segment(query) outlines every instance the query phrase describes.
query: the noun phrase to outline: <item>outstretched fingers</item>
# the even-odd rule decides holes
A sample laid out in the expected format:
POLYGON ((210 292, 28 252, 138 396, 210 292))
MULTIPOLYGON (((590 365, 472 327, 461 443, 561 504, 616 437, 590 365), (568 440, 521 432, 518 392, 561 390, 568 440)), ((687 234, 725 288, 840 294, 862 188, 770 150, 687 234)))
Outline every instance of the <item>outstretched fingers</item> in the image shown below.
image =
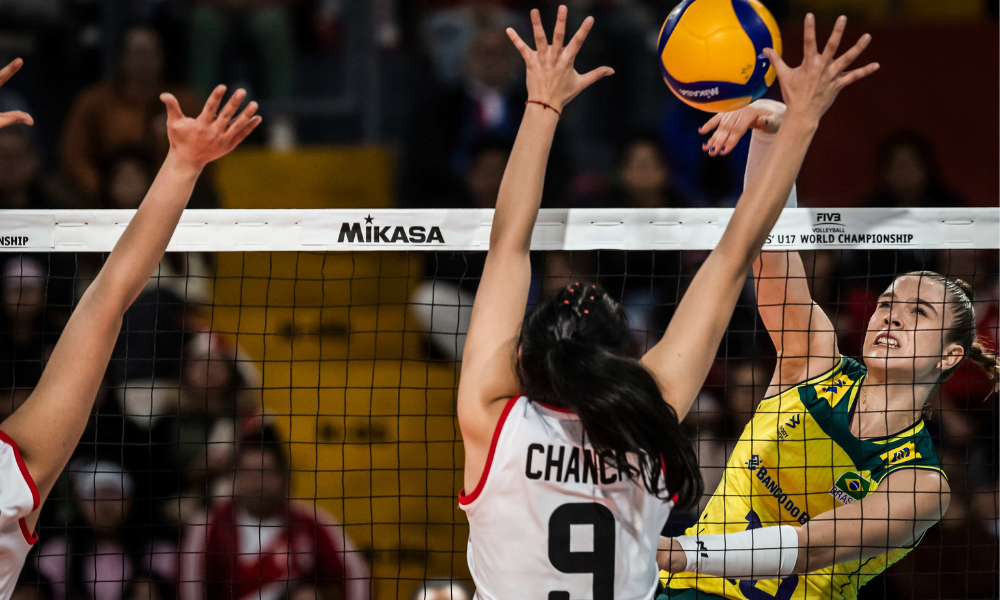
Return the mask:
POLYGON ((849 67, 868 46, 872 40, 871 35, 866 33, 847 51, 832 64, 835 73, 840 73, 849 67))
POLYGON ((581 90, 591 85, 597 81, 603 78, 614 74, 614 70, 610 67, 604 66, 592 70, 580 76, 581 90))
POLYGON ((530 14, 535 42, 536 47, 535 48, 536 52, 542 53, 547 50, 548 44, 547 38, 543 27, 538 9, 532 9, 530 14))
POLYGON ((570 62, 574 61, 576 56, 587 37, 593 25, 594 21, 593 17, 588 16, 583 22, 579 29, 568 44, 564 53, 564 60, 570 62))
POLYGON ((2 69, 0 69, 0 87, 13 76, 23 65, 23 60, 20 58, 16 58, 8 64, 2 69))
POLYGON ((731 113, 720 113, 716 116, 720 117, 715 130, 708 140, 703 145, 703 149, 711 156, 715 156, 719 151, 721 147, 721 141, 727 137, 733 121, 731 113))
POLYGON ((235 131, 230 142, 230 149, 235 148, 261 123, 262 119, 260 116, 253 116, 238 130, 235 131))
POLYGON ((532 51, 530 48, 519 36, 513 28, 508 27, 506 30, 507 35, 511 40, 515 47, 522 56, 523 59, 527 62, 531 59, 532 51))
POLYGON ((733 126, 729 128, 729 133, 723 141, 722 139, 721 152, 724 155, 728 155, 736 147, 747 131, 757 126, 759 116, 756 111, 752 110, 741 110, 733 126))
POLYGON ((874 62, 865 66, 848 72, 844 74, 837 79, 837 84, 842 88, 855 82, 876 72, 880 67, 879 63, 874 62))
POLYGON ((557 51, 562 49, 564 41, 565 35, 567 16, 567 7, 564 5, 560 5, 558 9, 556 23, 553 36, 552 45, 557 51))
POLYGON ((836 21, 835 25, 826 45, 823 52, 823 57, 828 61, 832 61, 838 49, 843 37, 847 22, 846 16, 841 15, 836 21))
POLYGON ((28 113, 21 111, 10 111, 8 112, 0 113, 0 128, 6 127, 13 124, 18 123, 30 126, 34 124, 33 118, 28 113))
POLYGON ((220 127, 226 128, 235 114, 246 95, 246 91, 241 88, 234 93, 223 107, 219 114, 216 122, 222 125, 220 127))
POLYGON ((815 27, 815 17, 812 13, 808 13, 805 18, 804 23, 803 52, 804 50, 803 58, 804 60, 818 54, 818 50, 815 27))
POLYGON ((251 101, 238 117, 229 122, 227 120, 228 126, 226 129, 226 133, 230 135, 237 134, 242 131, 254 116, 258 108, 258 105, 256 101, 251 101))
POLYGON ((169 122, 185 118, 176 97, 169 93, 164 93, 160 95, 161 101, 165 104, 168 121, 169 122))
POLYGON ((723 119, 724 113, 716 113, 703 125, 698 130, 700 134, 705 134, 719 126, 723 119))
POLYGON ((785 78, 791 70, 778 53, 771 48, 764 48, 763 52, 775 69, 779 79, 785 78))
POLYGON ((202 111, 199 116, 199 119, 207 123, 211 123, 214 121, 226 89, 226 85, 218 85, 213 91, 206 102, 202 111))

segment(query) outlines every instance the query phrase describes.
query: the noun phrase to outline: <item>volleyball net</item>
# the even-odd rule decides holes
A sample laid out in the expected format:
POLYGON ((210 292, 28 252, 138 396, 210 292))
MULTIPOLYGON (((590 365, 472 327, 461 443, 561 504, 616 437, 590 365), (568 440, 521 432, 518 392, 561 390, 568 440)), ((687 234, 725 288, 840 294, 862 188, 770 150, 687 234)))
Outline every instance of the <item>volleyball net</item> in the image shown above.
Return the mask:
MULTIPOLYGON (((21 588, 42 598, 206 598, 231 590, 236 598, 406 598, 424 582, 460 581, 471 587, 465 553, 469 530, 456 498, 462 485, 463 449, 454 409, 461 355, 489 239, 492 210, 186 210, 159 269, 128 313, 86 433, 38 521, 38 541, 22 576, 21 588)), ((843 353, 857 357, 877 298, 897 274, 926 268, 973 285, 980 336, 997 345, 1000 214, 996 209, 786 209, 764 250, 802 253, 813 298, 831 316, 843 353)), ((625 308, 638 350, 658 342, 685 290, 733 214, 727 209, 541 210, 532 241, 531 305, 555 289, 582 279, 598 282, 625 308)), ((914 551, 866 587, 876 598, 995 597, 997 593, 998 405, 991 383, 965 366, 934 397, 924 412, 952 491, 952 508, 914 551)), ((132 211, 6 211, 0 225, 3 339, 0 349, 0 414, 14 411, 32 390, 68 316, 128 223, 132 211)), ((695 441, 707 493, 697 509, 673 514, 666 531, 677 535, 694 522, 721 479, 736 441, 767 391, 776 355, 748 279, 708 379, 686 423, 695 441)))

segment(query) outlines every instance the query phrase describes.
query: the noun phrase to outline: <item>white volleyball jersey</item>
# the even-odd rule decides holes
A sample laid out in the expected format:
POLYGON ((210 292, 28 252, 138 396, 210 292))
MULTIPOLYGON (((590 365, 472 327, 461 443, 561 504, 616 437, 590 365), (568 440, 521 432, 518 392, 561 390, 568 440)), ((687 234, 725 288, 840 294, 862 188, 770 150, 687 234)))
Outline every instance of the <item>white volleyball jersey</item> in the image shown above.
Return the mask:
POLYGON ((481 600, 652 600, 657 587, 658 570, 655 560, 659 536, 673 505, 647 492, 641 481, 619 476, 612 456, 598 457, 588 444, 583 444, 583 428, 573 412, 534 403, 522 395, 508 401, 495 431, 485 468, 476 489, 466 496, 464 489, 458 498, 471 526, 466 558, 481 600))
POLYGON ((28 553, 38 537, 27 529, 25 517, 38 507, 40 501, 38 491, 25 466, 16 443, 0 431, 0 600, 8 600, 11 596, 28 553))

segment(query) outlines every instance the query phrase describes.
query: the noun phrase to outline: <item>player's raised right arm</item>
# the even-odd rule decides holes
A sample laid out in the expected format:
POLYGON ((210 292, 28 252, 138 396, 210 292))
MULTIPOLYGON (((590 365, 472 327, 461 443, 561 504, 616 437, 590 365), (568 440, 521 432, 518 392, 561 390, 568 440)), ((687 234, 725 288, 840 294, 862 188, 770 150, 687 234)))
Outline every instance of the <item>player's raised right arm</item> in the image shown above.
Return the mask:
POLYGON ((458 395, 458 416, 466 449, 466 479, 478 479, 477 469, 482 466, 499 414, 496 401, 518 394, 520 388, 516 372, 514 352, 525 310, 530 282, 529 250, 532 231, 540 205, 547 162, 560 111, 571 99, 597 80, 613 72, 605 66, 584 74, 576 73, 574 66, 575 58, 593 24, 590 16, 564 48, 567 7, 560 6, 551 44, 547 38, 537 10, 531 12, 535 45, 534 51, 510 28, 507 32, 525 61, 529 101, 502 179, 492 226, 489 250, 474 304, 464 353, 458 395))
POLYGON ((821 374, 834 367, 839 359, 839 350, 833 325, 826 313, 812 299, 802 259, 798 252, 762 252, 754 264, 754 283, 760 315, 775 347, 778 359, 767 396, 775 395, 791 386, 821 374))
MULTIPOLYGON (((765 251, 760 254, 753 266, 759 313, 776 349, 778 361, 767 396, 778 393, 787 387, 823 373, 836 365, 839 355, 834 328, 825 312, 813 301, 801 256, 796 251, 765 251)), ((717 114, 702 127, 702 132, 715 130, 703 148, 712 155, 727 155, 748 131, 753 129, 745 176, 746 188, 759 177, 762 166, 770 152, 785 117, 786 106, 779 102, 763 99, 737 111, 717 114)), ((795 207, 795 192, 794 187, 787 206, 795 207)))
POLYGON ((846 24, 846 18, 839 19, 823 52, 818 51, 815 38, 815 18, 808 14, 805 23, 803 64, 792 70, 770 49, 765 50, 777 71, 788 109, 786 120, 761 168, 760 175, 747 186, 719 243, 699 270, 678 307, 663 338, 643 359, 643 363, 656 375, 665 399, 672 405, 681 419, 687 414, 708 373, 745 279, 747 269, 752 265, 784 206, 819 121, 843 87, 875 71, 879 66, 873 64, 851 71, 845 71, 869 43, 870 36, 864 35, 858 43, 839 58, 834 58, 846 24))
MULTIPOLYGON (((233 118, 246 93, 239 89, 219 113, 225 87, 220 85, 211 95, 199 117, 190 119, 183 115, 175 98, 167 93, 161 96, 167 108, 170 151, 142 203, 99 274, 83 296, 64 329, 38 384, 28 400, 0 425, 1 429, 18 444, 29 473, 36 483, 43 501, 73 452, 84 430, 119 331, 123 315, 156 269, 190 196, 196 180, 206 164, 229 152, 259 124, 260 117, 253 116, 257 105, 253 101, 237 118, 233 118)), ((34 526, 37 510, 27 521, 34 526)))

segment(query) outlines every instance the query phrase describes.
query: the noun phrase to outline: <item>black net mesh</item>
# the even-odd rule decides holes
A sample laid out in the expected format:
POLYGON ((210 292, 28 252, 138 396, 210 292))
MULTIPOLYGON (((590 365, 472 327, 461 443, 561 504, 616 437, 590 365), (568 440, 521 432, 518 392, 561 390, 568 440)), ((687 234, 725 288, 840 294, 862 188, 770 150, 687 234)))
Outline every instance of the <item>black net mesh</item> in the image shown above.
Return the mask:
MULTIPOLYGON (((465 558, 468 528, 456 497, 462 485, 463 449, 454 409, 459 360, 485 255, 477 252, 403 252, 168 254, 126 317, 92 417, 73 459, 46 503, 38 527, 39 538, 22 575, 17 598, 97 599, 166 598, 406 598, 426 580, 447 591, 449 579, 473 588, 465 558)), ((926 425, 951 488, 950 508, 914 551, 860 589, 860 598, 997 598, 998 402, 990 381, 965 364, 930 398, 926 425)), ((812 296, 833 322, 843 354, 858 358, 870 315, 895 274, 924 268, 966 280, 975 288, 979 335, 995 348, 998 317, 998 251, 837 250, 802 252, 812 296)), ((8 415, 28 396, 72 308, 103 263, 101 254, 51 254, 3 256, 2 342, 0 346, 0 410, 8 415)), ((776 358, 748 280, 710 375, 687 423, 695 436, 707 497, 716 490, 737 442, 768 389, 776 358)), ((530 304, 556 288, 581 279, 598 281, 625 306, 639 351, 658 341, 706 252, 535 252, 530 304)), ((793 598, 791 594, 749 581, 746 598, 793 598)), ((700 515, 676 511, 666 531, 678 535, 700 515)), ((809 590, 808 598, 851 597, 821 586, 809 590)))

